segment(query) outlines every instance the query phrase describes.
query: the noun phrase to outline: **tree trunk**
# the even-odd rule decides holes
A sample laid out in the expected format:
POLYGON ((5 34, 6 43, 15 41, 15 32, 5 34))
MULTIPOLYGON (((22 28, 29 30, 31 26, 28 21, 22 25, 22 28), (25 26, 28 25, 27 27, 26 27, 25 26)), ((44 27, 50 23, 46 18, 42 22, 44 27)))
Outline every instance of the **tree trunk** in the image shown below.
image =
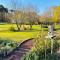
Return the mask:
POLYGON ((20 28, 18 23, 17 22, 16 20, 16 24, 17 26, 19 32, 20 30, 20 28))
POLYGON ((20 24, 20 31, 21 29, 21 25, 23 24, 20 24))
POLYGON ((30 30, 32 30, 32 24, 30 24, 30 30))

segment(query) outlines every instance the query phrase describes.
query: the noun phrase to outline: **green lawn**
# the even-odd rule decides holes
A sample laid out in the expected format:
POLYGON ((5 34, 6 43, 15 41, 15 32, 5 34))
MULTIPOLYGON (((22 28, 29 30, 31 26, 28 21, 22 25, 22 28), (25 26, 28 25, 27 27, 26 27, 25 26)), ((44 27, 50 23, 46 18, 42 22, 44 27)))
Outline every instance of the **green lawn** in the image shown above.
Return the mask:
MULTIPOLYGON (((16 41, 16 42, 20 42, 30 38, 35 38, 36 37, 38 32, 41 31, 41 26, 39 25, 33 25, 32 30, 23 30, 25 31, 16 32, 10 31, 11 26, 12 27, 17 28, 15 24, 0 24, 0 38, 6 39, 11 40, 9 39, 16 41)), ((60 26, 58 25, 55 26, 56 30, 58 28, 60 28, 60 26)), ((47 28, 44 28, 44 30, 47 30, 47 28)))
POLYGON ((41 29, 42 28, 38 25, 33 25, 32 29, 34 30, 29 30, 17 32, 15 32, 8 30, 12 27, 15 27, 16 29, 16 25, 14 24, 3 24, 5 25, 0 25, 0 38, 6 39, 11 40, 9 39, 16 41, 16 42, 20 42, 30 38, 35 38, 37 34, 41 29))
POLYGON ((9 41, 9 39, 13 40, 17 42, 19 42, 23 40, 27 40, 26 39, 37 37, 36 36, 38 32, 37 31, 35 32, 0 32, 0 38, 8 39, 9 41))

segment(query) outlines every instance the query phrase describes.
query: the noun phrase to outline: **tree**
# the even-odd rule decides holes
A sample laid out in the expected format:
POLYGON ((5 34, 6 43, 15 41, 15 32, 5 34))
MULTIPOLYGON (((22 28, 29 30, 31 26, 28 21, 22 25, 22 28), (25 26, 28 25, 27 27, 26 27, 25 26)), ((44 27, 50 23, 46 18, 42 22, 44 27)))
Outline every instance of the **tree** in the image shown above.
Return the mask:
POLYGON ((12 3, 14 9, 12 13, 13 13, 13 17, 12 21, 13 19, 16 24, 18 29, 18 31, 20 31, 21 24, 22 18, 22 12, 18 9, 16 8, 18 8, 17 3, 18 5, 18 1, 14 0, 10 0, 14 3, 12 3))
POLYGON ((60 6, 56 6, 58 7, 54 7, 52 8, 53 12, 53 18, 55 22, 55 23, 60 22, 60 6))
POLYGON ((0 22, 6 22, 7 21, 6 18, 6 14, 8 13, 8 9, 6 8, 2 5, 0 5, 0 22))
POLYGON ((26 8, 27 10, 26 9, 27 13, 27 20, 28 20, 30 25, 30 29, 32 29, 32 25, 36 23, 35 22, 39 19, 37 19, 38 15, 37 14, 37 10, 32 6, 34 5, 30 5, 26 8))
POLYGON ((47 12, 46 13, 47 15, 46 16, 48 21, 50 22, 54 22, 55 23, 59 22, 60 18, 60 6, 55 6, 57 7, 53 7, 49 8, 47 12))
POLYGON ((32 25, 36 23, 34 22, 37 22, 38 18, 37 19, 38 14, 37 16, 37 10, 31 5, 32 6, 29 5, 28 7, 24 6, 26 7, 22 6, 19 6, 23 8, 19 9, 17 9, 17 2, 15 1, 12 2, 14 3, 13 6, 15 10, 13 14, 14 14, 14 20, 16 24, 19 31, 22 29, 20 29, 23 24, 23 28, 24 28, 24 24, 28 24, 26 23, 30 24, 30 29, 32 29, 32 25))

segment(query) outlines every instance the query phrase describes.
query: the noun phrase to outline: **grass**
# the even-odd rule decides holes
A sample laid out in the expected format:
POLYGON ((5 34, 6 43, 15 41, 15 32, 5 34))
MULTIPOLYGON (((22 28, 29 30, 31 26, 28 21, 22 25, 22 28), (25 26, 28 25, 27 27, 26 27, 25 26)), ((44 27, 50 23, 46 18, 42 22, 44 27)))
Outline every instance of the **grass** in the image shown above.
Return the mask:
POLYGON ((36 37, 36 36, 38 32, 41 28, 38 24, 37 26, 35 25, 31 28, 34 28, 32 30, 28 30, 24 31, 16 32, 9 31, 9 30, 11 27, 15 27, 16 29, 16 25, 14 24, 4 24, 2 25, 1 23, 0 28, 0 38, 6 39, 11 40, 9 39, 16 41, 16 42, 20 42, 30 38, 32 38, 36 37))
POLYGON ((55 25, 55 29, 60 30, 60 25, 55 25))
MULTIPOLYGON (((0 24, 0 38, 6 39, 11 40, 9 39, 16 41, 16 42, 20 42, 30 38, 35 38, 36 37, 38 32, 41 30, 41 26, 39 25, 33 25, 32 30, 28 30, 17 32, 10 31, 10 28, 13 27, 17 28, 18 27, 14 24, 0 24)), ((56 30, 58 28, 60 28, 60 26, 58 25, 55 26, 56 30)), ((47 28, 45 28, 43 29, 47 31, 47 28)))
POLYGON ((38 32, 0 32, 0 38, 5 38, 9 40, 9 39, 13 40, 17 42, 19 42, 23 40, 24 40, 35 37, 37 33, 38 32))

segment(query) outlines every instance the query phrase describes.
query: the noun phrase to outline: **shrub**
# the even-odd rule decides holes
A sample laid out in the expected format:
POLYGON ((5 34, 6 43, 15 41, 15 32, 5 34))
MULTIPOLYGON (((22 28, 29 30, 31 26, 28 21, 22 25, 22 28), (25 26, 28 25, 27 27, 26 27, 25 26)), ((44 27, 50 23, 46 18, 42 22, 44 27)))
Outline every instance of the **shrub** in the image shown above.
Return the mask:
POLYGON ((13 41, 4 39, 0 39, 0 56, 2 56, 2 53, 4 57, 5 55, 4 54, 12 49, 15 49, 17 47, 17 43, 13 41))
POLYGON ((38 58, 38 57, 35 52, 30 52, 25 55, 24 56, 21 60, 37 60, 38 58))
POLYGON ((17 30, 13 27, 10 27, 10 31, 15 31, 17 30))
POLYGON ((46 33, 44 33, 42 34, 40 33, 38 34, 38 36, 36 37, 36 39, 35 39, 35 44, 34 47, 32 48, 32 50, 31 50, 32 51, 25 55, 24 57, 22 58, 22 60, 56 60, 57 59, 57 54, 55 54, 56 51, 54 51, 57 47, 58 43, 57 43, 57 40, 55 40, 53 39, 53 53, 51 54, 51 39, 47 39, 45 37, 46 36, 46 33), (41 34, 41 35, 40 35, 41 34))

